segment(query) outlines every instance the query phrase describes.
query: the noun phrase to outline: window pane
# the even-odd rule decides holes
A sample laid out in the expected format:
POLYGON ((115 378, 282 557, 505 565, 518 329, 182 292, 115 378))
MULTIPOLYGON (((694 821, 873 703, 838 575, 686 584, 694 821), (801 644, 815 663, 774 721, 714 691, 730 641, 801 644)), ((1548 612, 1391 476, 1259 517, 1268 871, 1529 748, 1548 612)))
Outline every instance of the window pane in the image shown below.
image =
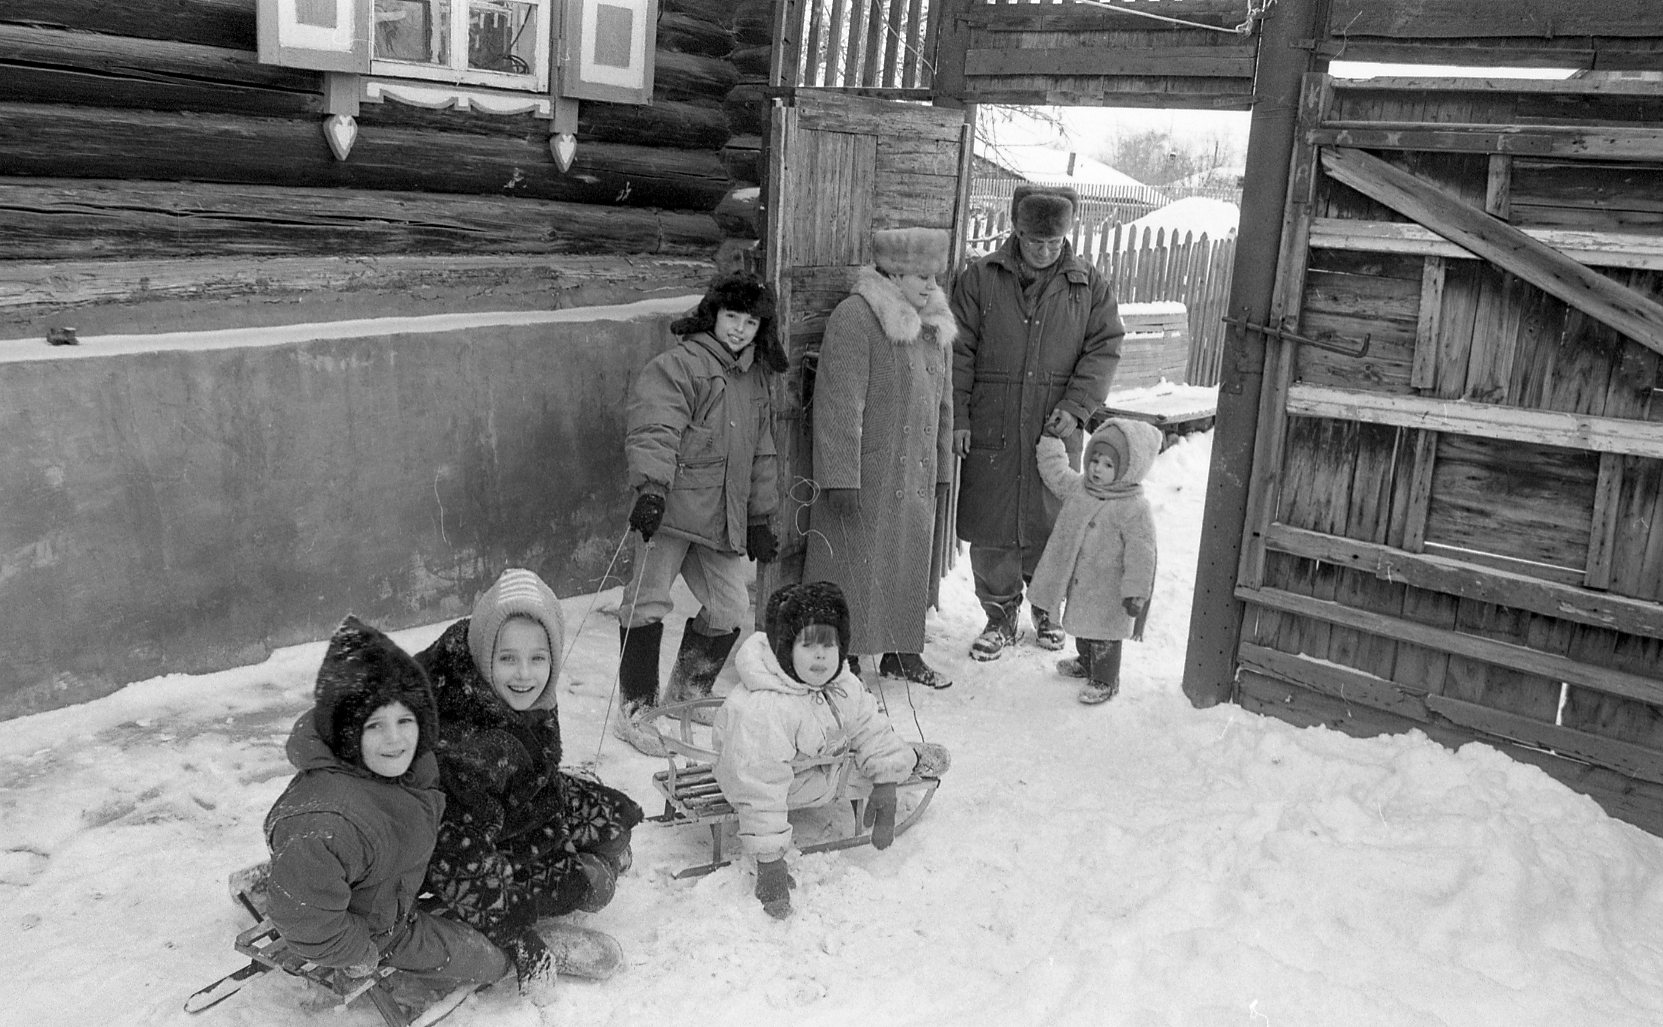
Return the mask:
POLYGON ((450 20, 449 1, 431 2, 427 0, 375 0, 375 58, 445 66, 449 61, 448 32, 450 20))
POLYGON ((518 74, 533 74, 538 30, 538 4, 508 0, 471 0, 469 16, 469 45, 468 68, 518 74))

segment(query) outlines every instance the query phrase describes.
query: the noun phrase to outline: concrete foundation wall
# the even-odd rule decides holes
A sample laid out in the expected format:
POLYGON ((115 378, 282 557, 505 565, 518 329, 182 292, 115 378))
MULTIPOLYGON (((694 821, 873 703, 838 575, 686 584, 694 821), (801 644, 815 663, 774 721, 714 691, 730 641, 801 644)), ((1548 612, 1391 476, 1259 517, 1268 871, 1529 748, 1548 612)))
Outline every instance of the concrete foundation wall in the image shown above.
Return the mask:
POLYGON ((697 299, 680 297, 613 308, 372 321, 144 338, 94 337, 73 348, 0 341, 0 719, 93 698, 133 680, 259 662, 270 648, 324 638, 347 611, 389 629, 462 615, 504 566, 528 566, 565 596, 599 589, 625 527, 629 496, 621 459, 625 399, 635 371, 670 341, 666 323, 697 299))

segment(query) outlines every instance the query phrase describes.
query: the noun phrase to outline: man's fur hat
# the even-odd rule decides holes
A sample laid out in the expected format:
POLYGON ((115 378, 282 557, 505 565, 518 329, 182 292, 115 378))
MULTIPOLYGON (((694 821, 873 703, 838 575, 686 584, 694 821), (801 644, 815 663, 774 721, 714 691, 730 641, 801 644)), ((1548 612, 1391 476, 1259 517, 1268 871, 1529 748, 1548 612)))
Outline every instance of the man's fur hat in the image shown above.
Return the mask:
POLYGON ((917 228, 875 230, 872 235, 873 263, 880 272, 893 275, 909 274, 931 276, 947 271, 950 248, 950 234, 945 229, 917 228))
POLYGON ((1016 187, 1013 193, 1011 211, 1013 228, 1020 232, 1037 237, 1052 238, 1068 235, 1073 227, 1079 203, 1078 193, 1072 188, 1064 186, 1044 186, 1025 184, 1016 187))

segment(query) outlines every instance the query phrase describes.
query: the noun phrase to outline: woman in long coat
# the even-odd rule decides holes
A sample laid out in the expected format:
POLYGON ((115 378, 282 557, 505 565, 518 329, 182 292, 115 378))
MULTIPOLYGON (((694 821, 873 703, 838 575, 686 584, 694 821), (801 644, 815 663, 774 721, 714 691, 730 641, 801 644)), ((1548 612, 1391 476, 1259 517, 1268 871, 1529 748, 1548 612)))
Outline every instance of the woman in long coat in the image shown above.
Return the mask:
POLYGON ((934 276, 946 271, 950 238, 945 230, 914 228, 873 232, 874 265, 859 270, 854 290, 830 315, 821 349, 810 413, 813 426, 813 477, 821 492, 811 508, 804 579, 836 582, 847 598, 851 614, 851 653, 880 658, 880 673, 942 689, 952 683, 923 662, 925 616, 928 607, 937 497, 951 480, 951 348, 957 323, 934 276))

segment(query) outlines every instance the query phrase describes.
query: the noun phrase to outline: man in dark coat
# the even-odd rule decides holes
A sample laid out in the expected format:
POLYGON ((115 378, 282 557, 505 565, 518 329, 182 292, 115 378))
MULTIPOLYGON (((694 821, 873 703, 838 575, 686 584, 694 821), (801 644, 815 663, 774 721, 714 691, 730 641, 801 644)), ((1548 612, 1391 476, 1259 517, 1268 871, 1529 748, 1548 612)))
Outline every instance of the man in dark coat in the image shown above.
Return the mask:
MULTIPOLYGON (((1074 223, 1079 199, 1072 189, 1023 185, 1016 188, 1012 204, 1013 233, 998 250, 967 267, 955 281, 951 306, 960 328, 954 343, 954 452, 963 458, 957 534, 968 543, 975 591, 988 616, 987 626, 971 647, 971 657, 991 661, 1017 639, 1016 620, 1025 588, 1041 556, 1060 505, 1043 484, 1035 462, 1035 445, 1042 432, 1064 440, 1072 467, 1078 468, 1083 425, 1106 396, 1118 362, 1124 330, 1108 283, 1090 262, 1075 256, 1067 237, 1074 223)), ((1048 610, 1032 609, 1037 639, 1044 648, 1061 649, 1065 635, 1048 610)))

